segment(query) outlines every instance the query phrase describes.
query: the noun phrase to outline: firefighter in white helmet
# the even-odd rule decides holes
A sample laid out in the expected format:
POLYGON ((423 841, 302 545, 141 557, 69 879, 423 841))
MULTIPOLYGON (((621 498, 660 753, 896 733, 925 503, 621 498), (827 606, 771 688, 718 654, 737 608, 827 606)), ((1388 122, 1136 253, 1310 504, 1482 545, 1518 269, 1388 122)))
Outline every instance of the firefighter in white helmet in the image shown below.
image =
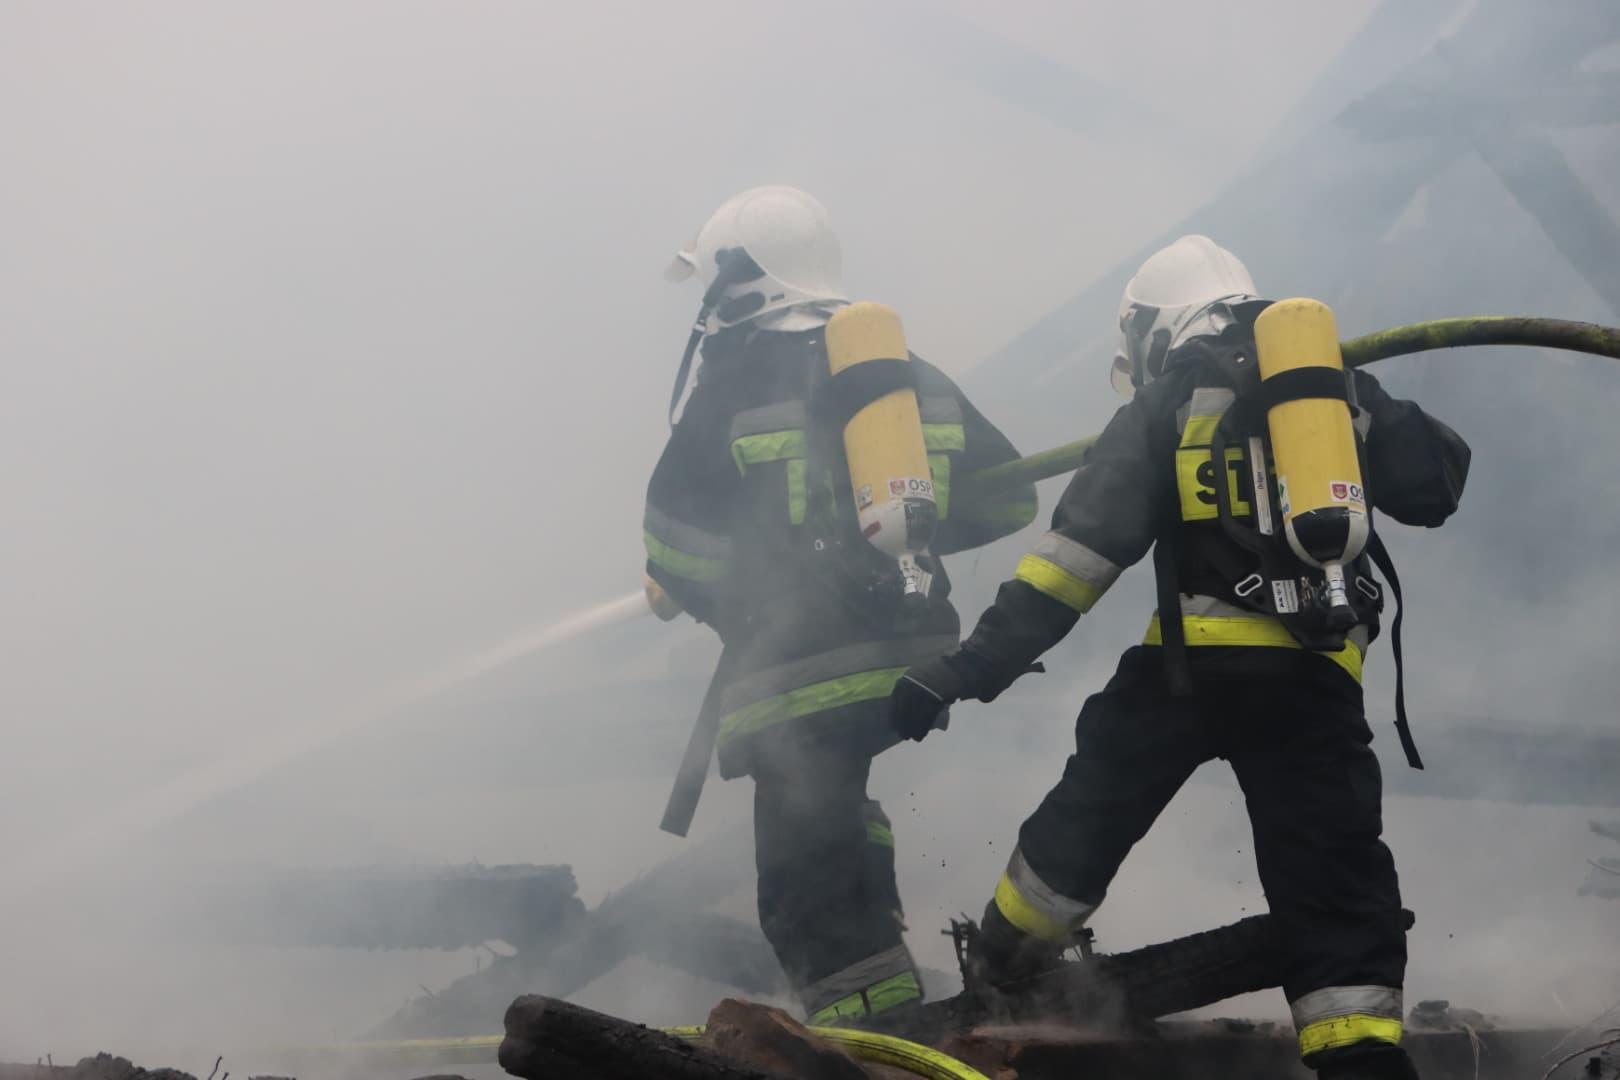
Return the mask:
MULTIPOLYGON (((1273 510, 1266 436, 1256 428, 1276 405, 1296 401, 1353 403, 1370 506, 1405 524, 1438 527, 1457 507, 1469 464, 1469 449, 1457 434, 1410 402, 1393 399, 1366 373, 1298 376, 1287 395, 1255 372, 1269 360, 1269 326, 1307 301, 1264 301, 1241 261, 1203 236, 1187 236, 1150 257, 1124 291, 1114 383, 1133 399, 1116 413, 1063 494, 1051 522, 961 648, 911 669, 895 688, 892 717, 898 734, 921 739, 940 708, 967 697, 989 702, 1071 629, 1125 570, 1153 550, 1160 605, 1142 645, 1127 650, 1107 687, 1086 701, 1077 721, 1076 748, 1058 783, 1024 825, 973 950, 974 968, 990 985, 1006 987, 1053 964, 1097 908, 1123 859, 1194 770, 1215 756, 1229 760, 1246 797, 1261 880, 1286 951, 1285 984, 1304 1059, 1326 1080, 1404 1080, 1415 1074, 1400 1044, 1406 927, 1392 856, 1381 839, 1381 775, 1364 712, 1360 680, 1364 653, 1378 630, 1383 591, 1364 555, 1349 562, 1354 613, 1340 621, 1321 603, 1323 572, 1294 558, 1275 527, 1263 533, 1257 520, 1273 510)), ((1390 587, 1399 588, 1379 544, 1368 544, 1390 587)))
POLYGON ((713 628, 723 640, 717 757, 723 777, 753 777, 760 923, 812 1020, 822 1024, 919 1002, 922 991, 902 934, 890 823, 866 789, 872 757, 898 741, 885 721, 888 693, 906 667, 956 644, 960 628, 939 556, 981 545, 1030 524, 1037 509, 1032 485, 968 503, 951 501, 951 477, 1011 460, 1017 452, 939 370, 912 356, 911 362, 938 519, 932 545, 920 560, 935 577, 922 608, 906 608, 875 582, 894 564, 861 538, 838 430, 814 404, 830 370, 824 328, 845 301, 838 242, 823 206, 801 190, 778 186, 750 189, 726 201, 675 258, 669 277, 696 277, 706 290, 671 399, 672 433, 649 484, 644 522, 649 574, 684 611, 713 628))

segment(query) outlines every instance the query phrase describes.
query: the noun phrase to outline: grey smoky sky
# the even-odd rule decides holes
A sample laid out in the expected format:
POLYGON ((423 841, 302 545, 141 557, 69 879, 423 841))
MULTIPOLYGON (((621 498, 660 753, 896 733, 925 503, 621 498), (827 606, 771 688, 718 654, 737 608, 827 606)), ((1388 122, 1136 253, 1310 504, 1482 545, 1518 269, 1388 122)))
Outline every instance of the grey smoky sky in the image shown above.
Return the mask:
MULTIPOLYGON (((850 292, 896 305, 917 351, 1003 403, 993 419, 1026 451, 1051 442, 1052 401, 1022 404, 994 367, 998 351, 1251 170, 1490 3, 1410 2, 1411 27, 1362 71, 1335 68, 1342 49, 1387 7, 1377 1, 899 2, 80 4, 10 0, 0 14, 0 657, 0 850, 36 855, 153 787, 250 749, 293 717, 308 722, 511 634, 637 587, 644 483, 665 437, 666 396, 697 296, 659 277, 669 256, 732 191, 759 183, 795 183, 826 202, 842 235, 850 292)), ((304 761, 144 842, 161 855, 254 863, 572 861, 589 901, 680 846, 653 828, 711 650, 700 631, 640 626, 469 693, 516 699, 595 680, 680 672, 669 715, 548 714, 535 718, 532 783, 457 746, 454 708, 401 725, 344 757, 304 761)), ((1468 370, 1500 372, 1503 393, 1434 360, 1390 377, 1474 439, 1477 483, 1454 533, 1403 539, 1420 607, 1408 625, 1436 674, 1414 694, 1432 709, 1542 726, 1558 715, 1613 732, 1614 512, 1591 518, 1591 544, 1543 480, 1550 468, 1585 492, 1612 480, 1595 447, 1613 448, 1614 373, 1578 360, 1528 376, 1511 355, 1468 370), (1481 586, 1543 551, 1580 570, 1527 592, 1481 586), (1527 400, 1547 428, 1528 443, 1504 435, 1527 400)), ((0 932, 27 979, 0 989, 0 1059, 135 1045, 184 1048, 194 1018, 237 1040, 348 1035, 470 959, 231 953, 118 945, 19 908, 0 932), (122 958, 172 967, 138 1016, 96 1027, 69 1003, 87 977, 130 986, 122 958), (251 961, 262 982, 198 995, 196 975, 251 961)), ((1144 620, 1149 592, 1134 574, 1060 654, 1044 726, 968 709, 949 736, 879 767, 875 791, 895 818, 916 946, 933 967, 949 966, 932 934, 946 915, 980 907, 1023 815, 1055 777, 1074 709, 1144 620)), ((1538 992, 1614 997, 1613 968, 1583 967, 1582 941, 1613 932, 1620 912, 1575 903, 1585 822, 1580 810, 1395 799, 1393 843, 1435 933, 1415 947, 1427 989, 1447 990, 1438 970, 1477 982, 1556 926, 1565 929, 1538 992)), ((1478 161, 1464 154, 1416 195, 1340 302, 1357 329, 1486 310, 1617 320, 1478 161)), ((1259 903, 1242 816, 1228 785, 1191 790, 1132 864, 1098 927, 1123 944, 1226 922, 1259 903)), ((1620 213, 1620 139, 1611 125, 1554 135, 1601 205, 1620 213)), ((1095 367, 1073 405, 1076 437, 1108 417, 1104 317, 1051 361, 1095 367)), ((1010 568, 1023 538, 957 561, 966 621, 1010 568)), ((592 999, 657 1018, 692 1018, 651 990, 612 983, 592 999)), ((713 785, 703 813, 720 822, 746 813, 746 785, 713 785)), ((1390 686, 1380 675, 1368 687, 1381 721, 1390 686)))
MULTIPOLYGON (((998 14, 926 9, 750 4, 355 4, 279 6, 7 4, 0 112, 10 162, 0 177, 5 492, 12 526, 4 532, 6 708, 22 784, 60 775, 160 770, 213 752, 288 710, 313 709, 531 621, 635 586, 641 490, 664 433, 661 409, 695 297, 658 278, 669 254, 733 188, 789 180, 817 192, 842 226, 852 290, 899 306, 921 351, 959 372, 1050 308, 1163 221, 1198 204, 1212 172, 1230 171, 1328 56, 1292 56, 1278 69, 1208 63, 1233 108, 1256 110, 1240 145, 1222 146, 1214 167, 1183 168, 1173 140, 1072 132, 1008 103, 929 56, 928 34, 1006 33, 1006 45, 1088 73, 1074 81, 1186 131, 1203 124, 1175 90, 1236 26, 1195 4, 1073 10, 1057 3, 998 14), (1177 80, 1133 78, 1144 67, 1188 73, 1177 80)), ((1372 5, 1343 4, 1322 15, 1324 40, 1342 39, 1372 5)), ((1252 16, 1274 21, 1289 7, 1255 3, 1252 16)))

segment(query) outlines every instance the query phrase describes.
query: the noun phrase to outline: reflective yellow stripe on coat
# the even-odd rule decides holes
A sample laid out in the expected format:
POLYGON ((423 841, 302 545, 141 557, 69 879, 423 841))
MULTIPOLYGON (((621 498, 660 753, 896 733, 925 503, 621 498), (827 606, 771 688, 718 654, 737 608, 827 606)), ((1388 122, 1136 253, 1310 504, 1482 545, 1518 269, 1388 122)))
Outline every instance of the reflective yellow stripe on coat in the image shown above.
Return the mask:
MULTIPOLYGON (((1256 613, 1213 597, 1203 596, 1183 596, 1181 600, 1184 635, 1188 646, 1239 646, 1302 649, 1302 645, 1278 619, 1256 613)), ((1338 665, 1359 682, 1362 677, 1365 627, 1356 629, 1341 650, 1317 653, 1338 665)), ((1142 643, 1149 645, 1163 645, 1162 632, 1159 616, 1154 614, 1142 643)))
POLYGON ((649 505, 644 511, 644 544, 650 561, 673 575, 697 582, 710 582, 725 576, 733 545, 729 538, 709 532, 649 505))
POLYGON ((1013 577, 1081 614, 1087 613, 1122 573, 1122 568, 1090 548, 1055 531, 1049 531, 1022 557, 1013 577))
POLYGON ((753 672, 734 680, 722 695, 718 740, 721 744, 759 732, 774 725, 797 718, 887 697, 910 665, 947 653, 959 643, 954 636, 932 636, 855 644, 753 672))

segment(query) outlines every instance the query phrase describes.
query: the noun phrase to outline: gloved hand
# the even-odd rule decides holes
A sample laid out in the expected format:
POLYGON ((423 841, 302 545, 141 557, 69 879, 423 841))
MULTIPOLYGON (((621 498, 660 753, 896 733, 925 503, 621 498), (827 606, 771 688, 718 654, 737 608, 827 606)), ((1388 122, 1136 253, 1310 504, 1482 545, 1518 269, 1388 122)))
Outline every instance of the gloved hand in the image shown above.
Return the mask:
MULTIPOLYGON (((941 713, 954 703, 969 696, 988 703, 998 696, 1004 684, 994 682, 982 661, 960 649, 955 652, 912 666, 897 683, 890 697, 890 727, 903 738, 921 742, 933 728, 941 713)), ((1025 672, 1043 672, 1043 665, 1035 663, 1025 672)))
POLYGON ((671 621, 682 613, 681 607, 658 582, 649 575, 644 578, 643 592, 650 610, 660 621, 671 621))
POLYGON ((890 699, 890 720, 893 730, 903 738, 920 741, 933 729, 941 713, 973 690, 968 684, 967 669, 959 651, 914 665, 897 682, 890 699))

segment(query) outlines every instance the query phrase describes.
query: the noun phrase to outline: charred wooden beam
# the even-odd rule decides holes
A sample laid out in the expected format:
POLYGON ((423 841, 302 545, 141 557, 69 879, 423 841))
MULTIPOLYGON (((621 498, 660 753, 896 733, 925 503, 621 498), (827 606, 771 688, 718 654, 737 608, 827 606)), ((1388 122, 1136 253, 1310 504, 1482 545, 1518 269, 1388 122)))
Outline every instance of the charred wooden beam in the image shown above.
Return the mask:
POLYGON ((1144 1031, 1158 1018, 1210 1005, 1242 994, 1282 985, 1286 948, 1278 922, 1265 913, 1222 927, 1166 942, 1114 954, 1101 954, 1073 963, 1017 985, 994 990, 970 986, 956 997, 926 1004, 894 1018, 873 1017, 873 1025, 926 1043, 991 1022, 1062 1022, 1100 1031, 1144 1031))
POLYGON ((765 1071, 736 1063, 708 1048, 624 1020, 548 997, 529 995, 515 999, 505 1014, 505 1036, 498 1053, 499 1063, 508 1073, 531 1080, 645 1080, 651 1076, 671 1080, 798 1080, 784 1073, 765 1071))

